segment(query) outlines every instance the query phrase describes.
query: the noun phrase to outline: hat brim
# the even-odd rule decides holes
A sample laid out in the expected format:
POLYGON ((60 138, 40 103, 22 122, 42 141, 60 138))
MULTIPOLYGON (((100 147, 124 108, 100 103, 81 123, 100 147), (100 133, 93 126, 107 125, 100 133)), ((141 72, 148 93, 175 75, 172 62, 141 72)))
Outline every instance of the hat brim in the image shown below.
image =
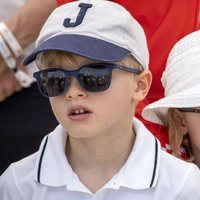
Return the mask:
POLYGON ((23 62, 23 65, 27 65, 36 59, 36 56, 40 53, 47 51, 51 51, 55 50, 58 51, 62 51, 76 54, 81 56, 100 61, 111 62, 119 61, 125 58, 131 54, 131 52, 119 46, 109 42, 96 38, 88 36, 83 35, 71 34, 65 34, 61 35, 57 35, 50 38, 39 44, 37 48, 29 55, 27 56, 23 62))
POLYGON ((152 103, 145 107, 142 113, 143 118, 154 123, 155 123, 163 125, 163 121, 165 121, 166 115, 169 108, 180 108, 199 107, 200 105, 200 85, 197 85, 189 89, 179 93, 165 97, 153 103, 152 103))

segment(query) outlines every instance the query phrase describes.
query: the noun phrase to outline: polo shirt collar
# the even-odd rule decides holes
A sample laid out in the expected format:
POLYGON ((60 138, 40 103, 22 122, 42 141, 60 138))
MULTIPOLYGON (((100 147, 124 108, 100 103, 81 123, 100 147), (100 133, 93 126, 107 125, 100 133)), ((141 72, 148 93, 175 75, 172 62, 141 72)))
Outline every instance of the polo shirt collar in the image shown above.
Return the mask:
POLYGON ((158 175, 160 163, 160 151, 161 149, 160 144, 154 136, 145 127, 138 119, 134 118, 133 117, 134 130, 135 128, 136 135, 136 139, 131 153, 128 159, 124 165, 119 172, 117 177, 118 183, 121 186, 133 189, 146 189, 151 187, 155 187, 156 183, 158 179, 158 175))
POLYGON ((36 165, 35 172, 35 180, 41 183, 42 184, 52 186, 62 186, 67 185, 68 181, 69 181, 73 178, 74 174, 72 169, 68 162, 68 161, 65 154, 65 146, 67 138, 67 134, 63 127, 60 125, 58 125, 55 130, 45 137, 42 142, 39 149, 36 165))
MULTIPOLYGON (((136 139, 132 150, 128 159, 124 165, 121 169, 113 178, 107 185, 108 187, 113 186, 115 190, 120 186, 133 189, 144 189, 149 188, 155 186, 158 178, 158 174, 160 162, 160 144, 155 138, 144 126, 138 119, 134 118, 133 121, 134 127, 136 134, 136 139), (114 179, 115 181, 115 186, 112 185, 114 179)), ((72 182, 76 176, 67 160, 65 153, 65 146, 67 138, 67 133, 60 124, 56 129, 44 138, 41 144, 39 151, 35 168, 35 180, 45 185, 57 187, 60 186, 65 186, 72 182)))

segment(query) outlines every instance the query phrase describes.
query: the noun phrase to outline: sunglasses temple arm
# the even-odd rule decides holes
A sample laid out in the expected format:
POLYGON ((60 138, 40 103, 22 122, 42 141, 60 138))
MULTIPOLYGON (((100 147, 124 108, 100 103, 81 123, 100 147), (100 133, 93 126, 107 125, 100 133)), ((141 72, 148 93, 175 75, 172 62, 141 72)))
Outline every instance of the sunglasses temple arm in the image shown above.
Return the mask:
POLYGON ((137 69, 127 67, 119 65, 118 65, 115 67, 121 70, 126 71, 137 74, 139 74, 142 72, 137 69))

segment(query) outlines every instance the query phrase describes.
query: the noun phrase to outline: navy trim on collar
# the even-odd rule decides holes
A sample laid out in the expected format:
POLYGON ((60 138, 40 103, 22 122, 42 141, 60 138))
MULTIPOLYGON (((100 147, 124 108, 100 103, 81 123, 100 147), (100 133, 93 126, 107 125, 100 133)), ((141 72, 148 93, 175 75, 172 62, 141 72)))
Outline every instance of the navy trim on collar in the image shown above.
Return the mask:
POLYGON ((156 170, 157 166, 158 154, 158 143, 156 137, 155 139, 155 152, 154 167, 152 177, 150 185, 151 188, 153 184, 154 183, 156 170))
POLYGON ((47 144, 48 140, 48 134, 47 136, 43 147, 40 157, 38 167, 37 179, 40 184, 40 179, 41 169, 42 161, 44 154, 47 144))

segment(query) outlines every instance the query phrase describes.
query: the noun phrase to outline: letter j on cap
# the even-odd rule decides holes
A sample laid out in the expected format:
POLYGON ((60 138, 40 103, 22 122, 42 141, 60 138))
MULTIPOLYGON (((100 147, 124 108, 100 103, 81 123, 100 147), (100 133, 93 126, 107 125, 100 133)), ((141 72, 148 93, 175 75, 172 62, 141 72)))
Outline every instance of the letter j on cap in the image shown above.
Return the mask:
POLYGON ((93 7, 92 6, 92 4, 79 3, 81 4, 77 5, 80 7, 80 10, 76 18, 76 21, 75 22, 71 22, 71 19, 70 18, 66 18, 63 23, 64 27, 75 27, 81 24, 88 9, 89 8, 93 7))

